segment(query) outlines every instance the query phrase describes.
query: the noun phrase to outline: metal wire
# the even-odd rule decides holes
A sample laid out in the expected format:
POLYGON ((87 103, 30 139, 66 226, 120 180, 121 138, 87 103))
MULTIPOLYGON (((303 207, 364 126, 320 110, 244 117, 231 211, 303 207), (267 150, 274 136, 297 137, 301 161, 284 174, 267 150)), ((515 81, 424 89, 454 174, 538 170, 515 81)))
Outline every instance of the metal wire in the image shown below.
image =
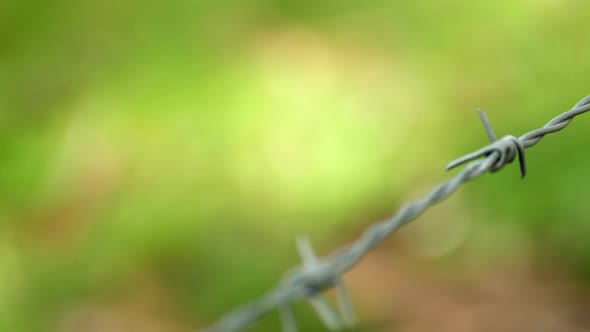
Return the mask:
POLYGON ((470 161, 478 160, 470 163, 455 176, 434 188, 426 197, 407 204, 400 209, 390 218, 370 225, 356 241, 325 257, 317 257, 307 239, 299 237, 297 243, 303 264, 288 271, 280 284, 265 295, 229 313, 213 325, 201 332, 234 332, 244 330, 265 314, 273 310, 280 310, 284 332, 297 332, 296 321, 293 314, 292 305, 299 300, 308 300, 326 326, 331 330, 339 330, 354 323, 354 310, 343 281, 342 276, 361 260, 366 254, 401 226, 415 219, 429 208, 445 199, 455 192, 460 185, 477 178, 487 172, 495 172, 512 162, 518 153, 522 178, 526 173, 524 150, 537 144, 545 135, 562 130, 578 115, 590 111, 590 95, 575 104, 572 109, 557 116, 541 128, 533 130, 517 138, 509 135, 497 140, 485 113, 480 111, 480 115, 491 143, 475 152, 466 155, 452 162, 447 166, 448 170, 470 161), (321 293, 334 287, 337 291, 339 314, 321 293))

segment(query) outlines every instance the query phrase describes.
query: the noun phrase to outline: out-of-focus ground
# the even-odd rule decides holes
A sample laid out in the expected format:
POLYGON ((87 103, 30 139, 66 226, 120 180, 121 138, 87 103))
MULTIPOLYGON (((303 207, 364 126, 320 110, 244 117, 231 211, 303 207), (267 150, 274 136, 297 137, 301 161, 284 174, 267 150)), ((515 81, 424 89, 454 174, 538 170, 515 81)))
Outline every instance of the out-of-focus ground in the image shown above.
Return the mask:
POLYGON ((587 331, 590 326, 590 321, 587 314, 590 307, 589 290, 583 283, 575 282, 555 271, 555 265, 533 268, 530 261, 510 261, 506 263, 499 262, 477 266, 462 264, 453 270, 432 268, 432 262, 379 250, 367 258, 350 277, 351 285, 354 289, 365 318, 372 317, 375 328, 366 330, 384 331, 587 331))
MULTIPOLYGON (((357 237, 370 223, 383 218, 457 172, 444 173, 444 164, 488 142, 474 108, 486 110, 498 136, 521 133, 540 127, 590 93, 589 3, 569 0, 463 2, 459 1, 207 1, 36 1, 8 0, 0 2, 0 331, 33 332, 185 332, 209 325, 229 310, 266 292, 297 259, 293 238, 306 233, 319 253, 326 254, 357 237)), ((516 164, 472 182, 388 239, 346 276, 359 316, 359 331, 590 331, 590 225, 588 218, 590 115, 580 115, 562 132, 550 135, 527 151, 528 176, 520 181, 516 164)), ((320 321, 304 303, 295 307, 301 331, 324 331, 320 321)), ((278 331, 280 324, 275 312, 252 327, 252 331, 278 331)))

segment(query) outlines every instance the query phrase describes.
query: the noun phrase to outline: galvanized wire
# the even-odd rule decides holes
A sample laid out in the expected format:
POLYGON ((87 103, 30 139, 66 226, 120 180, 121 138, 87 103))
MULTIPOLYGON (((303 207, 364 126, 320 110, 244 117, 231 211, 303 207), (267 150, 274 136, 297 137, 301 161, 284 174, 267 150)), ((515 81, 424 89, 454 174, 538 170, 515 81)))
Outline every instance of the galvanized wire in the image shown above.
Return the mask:
POLYGON ((518 154, 522 178, 526 173, 524 150, 537 144, 545 135, 562 130, 578 115, 590 111, 590 95, 575 104, 572 109, 557 116, 541 128, 533 130, 517 138, 509 135, 497 140, 485 113, 479 111, 491 144, 452 162, 447 166, 447 170, 477 159, 466 166, 455 176, 434 188, 426 197, 407 204, 397 211, 392 217, 370 225, 356 241, 325 257, 317 257, 307 239, 303 237, 298 238, 297 244, 303 263, 287 272, 281 283, 265 295, 229 313, 213 325, 201 332, 235 332, 244 330, 265 314, 273 310, 280 311, 284 332, 297 332, 296 322, 291 305, 300 300, 308 300, 326 326, 331 330, 339 330, 354 323, 354 310, 342 278, 342 276, 361 260, 365 255, 401 226, 415 219, 429 208, 445 199, 455 192, 460 185, 477 178, 487 172, 495 172, 512 162, 518 154), (321 293, 333 287, 337 290, 339 314, 321 293))

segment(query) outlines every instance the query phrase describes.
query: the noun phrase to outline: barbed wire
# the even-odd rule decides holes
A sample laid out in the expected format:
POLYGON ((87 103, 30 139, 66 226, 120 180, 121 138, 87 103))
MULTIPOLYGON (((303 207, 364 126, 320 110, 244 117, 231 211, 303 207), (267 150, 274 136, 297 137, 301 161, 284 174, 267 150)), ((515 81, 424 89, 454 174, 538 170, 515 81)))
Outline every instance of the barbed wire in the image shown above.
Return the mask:
POLYGON ((487 172, 496 172, 515 160, 518 153, 521 175, 522 179, 526 174, 525 149, 536 145, 545 135, 562 130, 578 115, 590 111, 590 95, 576 103, 572 109, 557 116, 541 128, 533 130, 518 137, 509 135, 497 140, 485 112, 478 110, 491 143, 475 152, 466 155, 448 164, 446 169, 448 170, 473 160, 454 177, 439 185, 423 198, 409 203, 402 207, 392 217, 370 225, 356 241, 325 257, 317 257, 307 237, 297 237, 297 245, 303 264, 288 271, 280 284, 265 295, 229 313, 213 325, 201 332, 233 332, 242 331, 271 310, 279 310, 284 332, 297 332, 296 320, 291 306, 299 300, 308 300, 326 326, 331 331, 354 325, 355 317, 353 306, 343 281, 342 276, 354 266, 370 251, 401 226, 415 219, 429 208, 445 199, 455 192, 460 185, 477 178, 487 172), (322 293, 335 287, 339 314, 322 293))

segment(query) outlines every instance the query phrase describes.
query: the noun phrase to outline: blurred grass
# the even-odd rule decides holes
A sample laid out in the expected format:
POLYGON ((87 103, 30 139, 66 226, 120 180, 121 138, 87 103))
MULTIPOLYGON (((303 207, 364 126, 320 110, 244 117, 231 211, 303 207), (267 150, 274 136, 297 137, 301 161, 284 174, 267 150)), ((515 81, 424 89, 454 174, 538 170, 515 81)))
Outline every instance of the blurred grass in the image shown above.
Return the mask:
MULTIPOLYGON (((314 242, 326 253, 367 223, 392 212, 419 186, 429 187, 447 176, 441 171, 448 160, 484 144, 486 138, 473 109, 478 106, 487 110, 498 134, 518 134, 540 126, 587 94, 590 44, 586 43, 588 3, 572 1, 397 2, 196 1, 139 2, 34 1, 4 0, 0 5, 0 287, 0 331, 66 331, 62 322, 77 308, 103 302, 107 308, 125 299, 124 290, 139 275, 148 275, 172 298, 171 318, 190 326, 203 325, 233 306, 266 290, 295 259, 290 239, 297 233, 313 234, 314 242)), ((529 232, 545 259, 560 261, 583 276, 590 275, 586 194, 590 179, 586 171, 590 163, 584 152, 590 141, 587 131, 590 121, 582 116, 563 132, 546 138, 528 153, 530 175, 521 183, 513 167, 466 187, 460 204, 476 217, 474 229, 490 227, 503 220, 529 232)), ((316 319, 302 320, 308 330, 318 329, 316 319)), ((274 331, 277 326, 270 320, 259 328, 274 331)), ((477 230, 468 234, 477 241, 477 230)))

